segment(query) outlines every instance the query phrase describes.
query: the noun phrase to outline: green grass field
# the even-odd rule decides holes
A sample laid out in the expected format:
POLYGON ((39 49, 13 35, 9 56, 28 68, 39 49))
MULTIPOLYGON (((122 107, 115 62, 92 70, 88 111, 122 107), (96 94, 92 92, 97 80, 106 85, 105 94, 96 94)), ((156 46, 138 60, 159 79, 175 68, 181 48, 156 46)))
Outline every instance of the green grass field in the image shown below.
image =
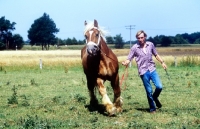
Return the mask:
MULTIPOLYGON (((131 68, 128 68, 128 76, 121 87, 122 91, 122 95, 124 103, 123 108, 123 112, 112 117, 110 117, 102 110, 101 105, 98 110, 94 110, 89 105, 89 96, 86 84, 87 84, 81 65, 80 52, 80 48, 83 46, 70 46, 70 49, 77 49, 75 50, 69 50, 65 48, 61 48, 60 50, 54 49, 47 51, 38 51, 40 47, 28 48, 21 51, 1 51, 0 54, 0 92, 0 129, 33 129, 48 129, 52 128, 59 129, 70 129, 74 128, 83 129, 87 128, 102 129, 102 128, 109 129, 143 128, 154 129, 193 129, 200 128, 200 78, 200 68, 199 47, 179 47, 157 48, 158 51, 165 61, 168 66, 168 71, 169 77, 157 61, 157 69, 163 84, 163 92, 161 93, 160 100, 163 105, 162 109, 159 109, 156 114, 150 114, 148 111, 148 105, 145 91, 142 83, 137 71, 136 65, 134 62, 131 68), (43 65, 43 69, 39 69, 39 62, 42 58, 43 65), (176 67, 174 61, 176 57, 177 64, 176 67)), ((118 56, 119 61, 125 60, 128 53, 129 49, 113 49, 114 53, 118 56)), ((109 82, 106 82, 107 91, 110 98, 113 99, 113 93, 111 88, 109 82)), ((119 72, 120 80, 125 71, 125 68, 120 65, 119 72)), ((99 102, 101 102, 101 97, 96 91, 99 102)))
MULTIPOLYGON (((45 67, 41 70, 38 68, 23 68, 15 70, 7 69, 1 69, 0 74, 1 77, 0 82, 0 89, 1 93, 0 102, 0 128, 8 128, 12 129, 27 128, 43 129, 50 128, 62 129, 71 128, 78 128, 82 129, 89 128, 100 129, 104 128, 109 129, 141 128, 158 129, 166 128, 175 129, 182 128, 186 129, 195 128, 200 128, 200 81, 200 70, 199 66, 189 67, 176 67, 170 66, 168 69, 169 76, 167 76, 164 70, 158 65, 157 70, 160 75, 163 85, 163 91, 161 94, 160 99, 163 105, 162 109, 159 109, 156 114, 150 114, 148 111, 148 104, 143 85, 137 73, 137 69, 134 65, 128 69, 128 77, 121 86, 122 90, 122 95, 124 103, 123 108, 123 112, 113 117, 108 117, 106 113, 97 110, 91 111, 89 104, 89 96, 86 84, 86 80, 81 65, 74 67, 45 67)), ((109 82, 104 83, 107 87, 108 95, 113 99, 113 94, 109 82)), ((120 66, 119 73, 121 77, 124 72, 124 67, 120 66)), ((101 96, 96 92, 100 103, 101 101, 101 96)))

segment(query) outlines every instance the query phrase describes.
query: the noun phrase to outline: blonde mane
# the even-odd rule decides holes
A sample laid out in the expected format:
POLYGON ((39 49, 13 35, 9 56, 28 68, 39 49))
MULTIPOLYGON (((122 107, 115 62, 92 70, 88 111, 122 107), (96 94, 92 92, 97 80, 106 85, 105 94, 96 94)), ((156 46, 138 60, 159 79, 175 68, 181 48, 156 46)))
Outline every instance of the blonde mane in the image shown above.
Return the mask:
MULTIPOLYGON (((88 22, 86 26, 85 25, 84 34, 85 36, 85 33, 93 28, 94 28, 94 22, 88 22)), ((101 35, 102 35, 105 41, 105 38, 104 37, 108 35, 108 31, 104 29, 103 28, 103 27, 98 26, 98 30, 99 30, 101 35)))

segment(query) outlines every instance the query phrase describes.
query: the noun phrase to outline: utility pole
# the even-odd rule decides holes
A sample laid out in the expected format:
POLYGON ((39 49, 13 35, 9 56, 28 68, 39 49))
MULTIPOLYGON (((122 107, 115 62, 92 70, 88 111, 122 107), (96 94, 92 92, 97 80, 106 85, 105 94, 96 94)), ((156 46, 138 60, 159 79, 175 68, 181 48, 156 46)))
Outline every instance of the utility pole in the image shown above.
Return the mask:
MULTIPOLYGON (((127 30, 128 28, 130 31, 130 50, 131 48, 131 30, 136 28, 133 28, 136 26, 134 25, 128 25, 130 26, 125 26, 127 30)), ((129 64, 129 67, 131 67, 132 63, 131 65, 132 60, 129 64)))

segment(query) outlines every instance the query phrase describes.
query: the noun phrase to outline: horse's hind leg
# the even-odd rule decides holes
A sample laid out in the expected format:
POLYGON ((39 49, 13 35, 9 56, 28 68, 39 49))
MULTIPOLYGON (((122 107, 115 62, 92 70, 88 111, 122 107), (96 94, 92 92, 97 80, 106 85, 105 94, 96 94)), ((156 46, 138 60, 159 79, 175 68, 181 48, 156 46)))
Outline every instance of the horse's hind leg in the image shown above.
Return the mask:
POLYGON ((116 108, 110 100, 110 99, 107 94, 106 88, 103 84, 103 80, 99 78, 98 77, 97 82, 98 86, 100 94, 101 94, 102 98, 102 102, 106 109, 106 110, 109 114, 110 115, 114 115, 116 112, 117 111, 116 108))
POLYGON ((114 93, 114 105, 116 106, 117 110, 117 112, 122 112, 122 107, 123 101, 121 95, 120 97, 121 93, 121 90, 119 84, 119 78, 118 73, 115 78, 114 77, 112 81, 111 79, 111 85, 113 89, 114 93))

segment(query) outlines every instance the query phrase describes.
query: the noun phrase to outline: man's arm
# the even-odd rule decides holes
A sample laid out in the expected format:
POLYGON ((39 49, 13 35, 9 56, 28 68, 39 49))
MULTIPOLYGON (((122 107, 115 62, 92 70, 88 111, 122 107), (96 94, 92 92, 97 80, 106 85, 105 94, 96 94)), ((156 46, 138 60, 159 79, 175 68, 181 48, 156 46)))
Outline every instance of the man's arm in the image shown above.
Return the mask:
POLYGON ((164 69, 167 69, 167 66, 162 58, 157 54, 155 57, 161 64, 164 69))

